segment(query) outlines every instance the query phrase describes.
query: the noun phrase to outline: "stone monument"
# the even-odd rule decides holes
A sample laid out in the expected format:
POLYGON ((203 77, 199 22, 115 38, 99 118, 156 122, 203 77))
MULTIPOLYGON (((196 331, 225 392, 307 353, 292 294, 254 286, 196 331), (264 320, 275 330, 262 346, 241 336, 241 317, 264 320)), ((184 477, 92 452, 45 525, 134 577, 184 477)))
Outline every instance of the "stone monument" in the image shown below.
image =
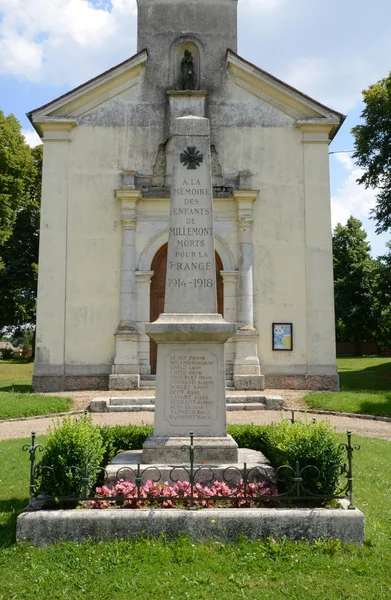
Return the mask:
POLYGON ((224 359, 224 344, 236 331, 236 324, 227 322, 217 312, 217 301, 213 220, 210 134, 209 119, 200 117, 186 116, 175 119, 175 126, 168 150, 168 160, 172 161, 173 179, 172 183, 166 288, 164 311, 156 321, 146 326, 146 333, 158 343, 157 378, 154 432, 146 441, 143 448, 143 463, 149 464, 183 462, 182 446, 188 443, 190 430, 194 432, 196 444, 202 448, 197 460, 203 463, 236 463, 238 459, 237 443, 227 434, 224 359))

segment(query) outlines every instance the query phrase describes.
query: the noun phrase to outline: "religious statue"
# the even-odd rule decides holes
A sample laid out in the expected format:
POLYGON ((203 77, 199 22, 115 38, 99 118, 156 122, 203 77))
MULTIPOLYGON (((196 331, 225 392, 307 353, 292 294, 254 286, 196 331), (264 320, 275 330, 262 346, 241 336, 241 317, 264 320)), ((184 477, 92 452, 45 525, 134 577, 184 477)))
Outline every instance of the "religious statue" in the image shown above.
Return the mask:
POLYGON ((182 90, 194 90, 194 81, 195 77, 193 60, 193 56, 189 50, 185 50, 184 56, 181 62, 182 84, 182 90))

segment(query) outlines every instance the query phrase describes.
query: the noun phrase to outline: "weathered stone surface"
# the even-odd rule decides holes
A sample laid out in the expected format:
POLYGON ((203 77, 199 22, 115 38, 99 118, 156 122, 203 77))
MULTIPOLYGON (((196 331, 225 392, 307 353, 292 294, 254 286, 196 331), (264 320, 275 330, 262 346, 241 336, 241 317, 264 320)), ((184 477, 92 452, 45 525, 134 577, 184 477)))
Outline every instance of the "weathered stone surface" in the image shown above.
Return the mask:
POLYGON ((57 376, 33 375, 32 385, 34 390, 36 393, 43 392, 72 391, 79 390, 107 390, 109 375, 95 376, 57 376))
POLYGON ((265 387, 272 389, 299 389, 316 390, 339 391, 339 379, 338 375, 304 375, 277 375, 265 374, 265 387))
POLYGON ((128 374, 111 374, 109 377, 109 389, 112 390, 124 391, 129 390, 134 390, 139 389, 140 379, 140 375, 128 374))
POLYGON ((344 543, 356 542, 361 544, 364 540, 364 516, 359 510, 329 509, 267 509, 209 509, 198 511, 190 511, 173 509, 147 510, 76 510, 42 511, 34 513, 23 513, 18 517, 16 535, 18 543, 26 541, 37 546, 45 546, 61 540, 81 542, 91 539, 97 540, 134 539, 142 535, 146 537, 159 537, 163 534, 170 540, 183 533, 200 542, 215 540, 226 542, 235 542, 240 534, 253 540, 270 538, 312 541, 327 538, 339 539, 344 543))
POLYGON ((233 377, 234 385, 235 389, 240 390, 265 390, 265 379, 264 375, 235 375, 235 373, 233 377))
MULTIPOLYGON (((189 446, 189 436, 176 436, 174 437, 154 435, 149 436, 143 446, 143 464, 157 464, 168 463, 179 464, 188 463, 188 451, 183 452, 182 448, 189 446)), ((236 464, 238 460, 238 446, 231 436, 226 434, 216 437, 194 437, 194 444, 200 448, 196 452, 196 461, 200 464, 236 464)))

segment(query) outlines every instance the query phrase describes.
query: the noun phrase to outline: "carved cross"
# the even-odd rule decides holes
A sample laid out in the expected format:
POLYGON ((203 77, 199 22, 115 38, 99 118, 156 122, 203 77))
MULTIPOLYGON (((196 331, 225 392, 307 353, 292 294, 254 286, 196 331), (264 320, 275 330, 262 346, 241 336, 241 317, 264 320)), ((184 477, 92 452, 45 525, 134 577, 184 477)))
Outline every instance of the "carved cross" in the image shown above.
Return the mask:
POLYGON ((180 162, 184 164, 189 169, 195 170, 203 161, 203 155, 194 147, 188 147, 184 152, 180 154, 180 162))

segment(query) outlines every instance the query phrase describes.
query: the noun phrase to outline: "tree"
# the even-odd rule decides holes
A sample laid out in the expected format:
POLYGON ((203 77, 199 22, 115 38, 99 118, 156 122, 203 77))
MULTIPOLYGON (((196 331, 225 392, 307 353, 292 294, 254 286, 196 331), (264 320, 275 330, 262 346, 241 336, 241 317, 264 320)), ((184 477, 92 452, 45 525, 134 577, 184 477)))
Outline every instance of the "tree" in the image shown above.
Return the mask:
POLYGON ((377 258, 376 265, 377 270, 375 302, 377 310, 378 330, 378 336, 377 340, 384 350, 389 350, 391 347, 391 242, 387 242, 387 254, 377 258))
POLYGON ((0 211, 0 255, 1 259, 0 274, 0 331, 5 328, 20 329, 33 325, 35 321, 39 234, 39 216, 41 189, 42 163, 42 146, 32 149, 26 144, 20 130, 20 125, 12 115, 5 117, 0 112, 0 135, 3 140, 7 138, 5 150, 0 149, 0 162, 5 170, 0 173, 0 206, 3 199, 7 209, 0 211))
POLYGON ((18 211, 24 204, 28 192, 27 189, 31 181, 31 175, 34 168, 34 163, 30 147, 25 142, 18 120, 12 114, 4 117, 4 113, 0 110, 0 266, 2 257, 1 249, 3 245, 11 235, 14 227, 18 211))
POLYGON ((333 238, 334 283, 336 323, 336 335, 338 341, 350 341, 355 343, 355 354, 360 355, 360 342, 363 341, 376 339, 377 324, 376 309, 373 298, 376 279, 376 262, 370 257, 370 245, 366 240, 367 234, 362 228, 362 223, 351 215, 345 227, 339 223, 335 228, 333 238))
POLYGON ((388 77, 381 80, 362 92, 365 106, 361 116, 365 123, 356 126, 352 130, 355 140, 355 152, 353 156, 358 166, 365 170, 358 182, 368 188, 375 188, 379 190, 376 197, 377 204, 372 213, 377 225, 376 232, 380 233, 391 229, 391 72, 388 77))

